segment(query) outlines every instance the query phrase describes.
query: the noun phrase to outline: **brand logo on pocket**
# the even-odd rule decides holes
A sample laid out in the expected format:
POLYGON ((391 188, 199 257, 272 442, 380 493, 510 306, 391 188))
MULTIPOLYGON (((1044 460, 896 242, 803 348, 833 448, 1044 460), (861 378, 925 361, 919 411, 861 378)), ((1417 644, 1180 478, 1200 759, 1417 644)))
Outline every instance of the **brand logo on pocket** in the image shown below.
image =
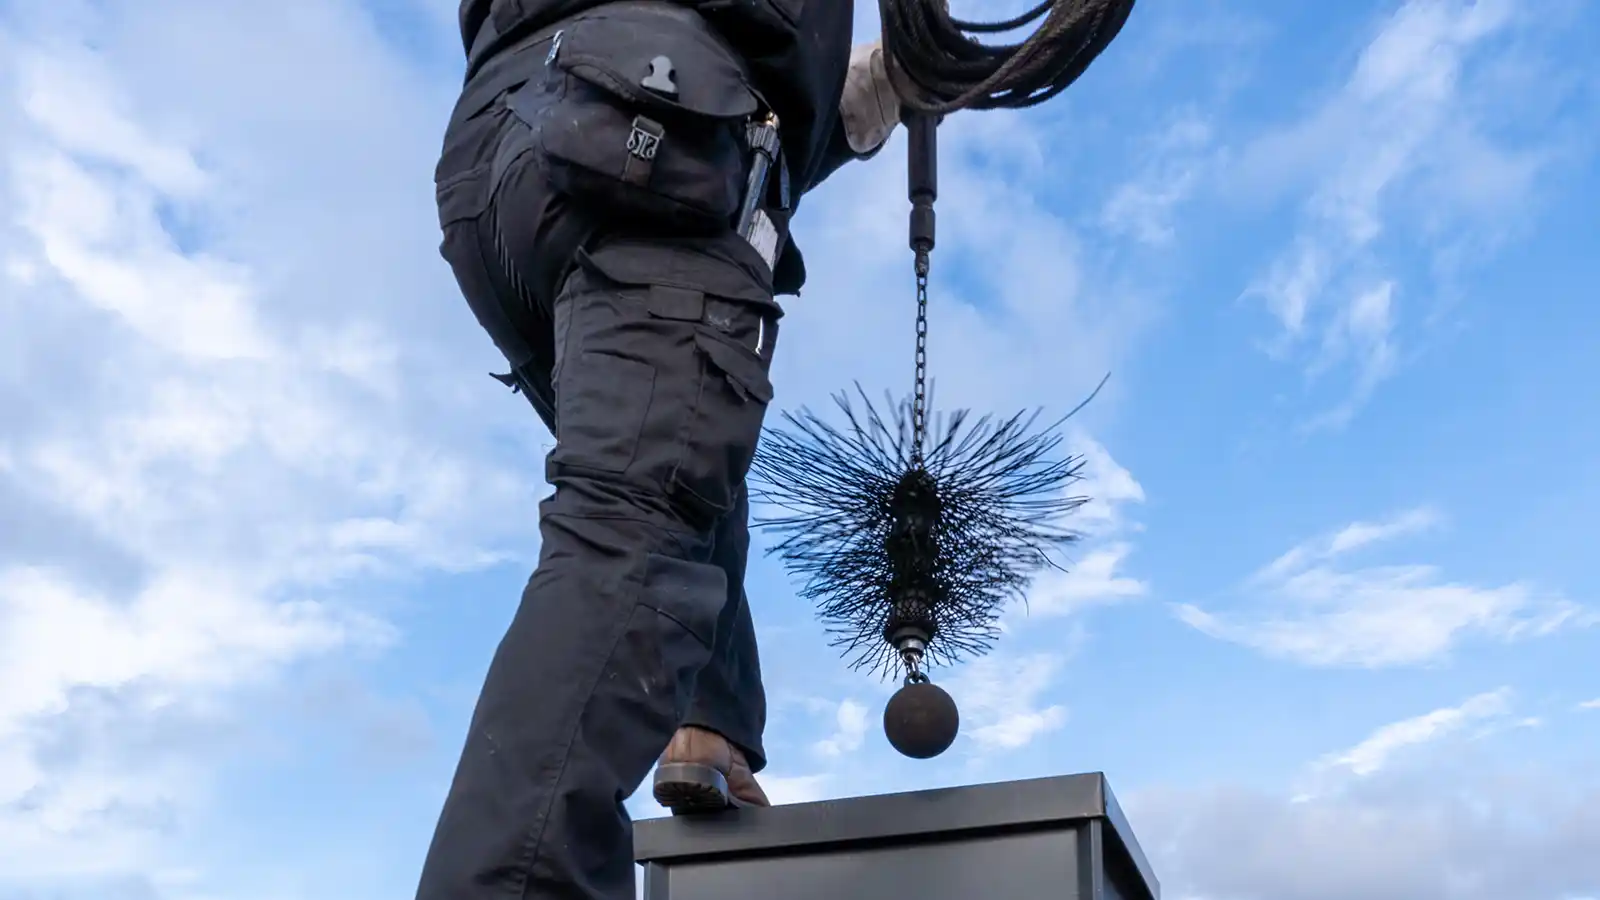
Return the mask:
POLYGON ((649 127, 655 123, 634 119, 627 143, 627 150, 632 156, 645 161, 653 161, 657 154, 661 142, 662 134, 658 126, 655 130, 649 127))

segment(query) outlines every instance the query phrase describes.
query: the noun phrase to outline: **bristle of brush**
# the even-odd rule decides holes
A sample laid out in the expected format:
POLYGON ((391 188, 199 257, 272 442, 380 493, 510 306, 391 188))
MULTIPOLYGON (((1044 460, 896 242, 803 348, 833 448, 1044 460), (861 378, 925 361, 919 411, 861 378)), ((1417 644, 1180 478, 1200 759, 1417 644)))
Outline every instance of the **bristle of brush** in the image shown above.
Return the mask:
POLYGON ((910 401, 888 402, 894 417, 886 418, 857 385, 855 402, 846 393, 834 396, 844 424, 835 427, 807 410, 784 414, 782 426, 767 429, 750 476, 751 500, 774 514, 756 516, 755 523, 780 538, 771 549, 803 584, 799 594, 816 604, 820 618, 854 668, 868 668, 886 677, 902 673, 902 661, 883 634, 908 570, 904 553, 892 553, 897 491, 911 472, 932 489, 936 516, 930 550, 913 562, 926 595, 934 597, 932 618, 936 628, 924 654, 927 664, 948 665, 988 651, 998 634, 997 621, 1009 601, 1025 602, 1025 588, 1040 568, 1061 568, 1059 551, 1078 538, 1064 520, 1088 499, 1067 492, 1080 477, 1082 458, 1057 455, 1062 439, 1054 427, 1034 430, 1037 413, 973 419, 963 410, 932 420, 920 454, 914 453, 910 401))

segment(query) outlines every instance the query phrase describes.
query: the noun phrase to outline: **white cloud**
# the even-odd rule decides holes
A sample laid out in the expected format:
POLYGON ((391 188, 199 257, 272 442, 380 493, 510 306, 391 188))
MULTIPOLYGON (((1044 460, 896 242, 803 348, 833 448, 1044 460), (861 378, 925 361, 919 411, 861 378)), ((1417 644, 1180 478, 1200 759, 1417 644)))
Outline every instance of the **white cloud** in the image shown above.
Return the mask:
POLYGON ((1600 710, 1600 698, 1581 702, 1576 705, 1579 710, 1600 710))
POLYGON ((962 714, 961 734, 972 741, 978 753, 1016 750, 1061 727, 1066 722, 1067 710, 1063 705, 1048 703, 1041 698, 1052 686, 1065 660, 1060 655, 1033 654, 1016 657, 985 657, 969 664, 944 685, 957 702, 962 714))
POLYGON ((1385 725, 1351 748, 1325 757, 1315 767, 1321 772, 1341 770, 1358 777, 1370 776, 1384 767, 1394 755, 1407 749, 1439 740, 1456 733, 1473 723, 1504 717, 1509 714, 1512 692, 1508 687, 1473 696, 1458 706, 1441 708, 1422 715, 1385 725))
POLYGON ((1252 580, 1258 583, 1271 583, 1285 579, 1312 564, 1329 560, 1341 555, 1373 544, 1419 534, 1438 526, 1442 521, 1441 516, 1432 508, 1421 507, 1400 512, 1387 520, 1375 523, 1361 522, 1353 523, 1323 538, 1311 540, 1293 548, 1256 573, 1252 580))
POLYGON ((1081 480, 1068 488, 1071 494, 1088 498, 1086 503, 1073 512, 1067 524, 1085 538, 1081 549, 1064 562, 1066 571, 1047 569, 1039 573, 1028 590, 1026 602, 1009 611, 1001 625, 1009 631, 1020 627, 1020 617, 1069 615, 1094 606, 1114 604, 1146 595, 1148 588, 1145 582, 1125 573, 1125 563, 1135 548, 1126 536, 1139 530, 1137 523, 1128 518, 1127 506, 1145 502, 1144 489, 1128 470, 1120 465, 1102 444, 1080 431, 1075 431, 1070 442, 1072 454, 1082 456, 1081 480))
POLYGON ((273 355, 248 299, 250 288, 237 268, 211 259, 188 257, 172 251, 171 240, 154 219, 159 192, 136 170, 121 178, 109 178, 83 165, 106 161, 87 157, 80 161, 56 151, 38 155, 18 155, 11 160, 20 195, 19 222, 37 244, 42 260, 85 300, 114 317, 160 349, 191 359, 265 359, 273 355))
POLYGON ((384 629, 311 601, 262 602, 225 572, 177 571, 152 581, 125 604, 84 591, 49 572, 14 568, 0 572, 0 645, 5 647, 0 667, 7 690, 0 698, 0 722, 14 726, 34 716, 65 712, 71 690, 85 688, 112 690, 135 685, 161 699, 194 688, 212 690, 230 687, 302 654, 326 651, 361 639, 382 638, 384 629))
POLYGON ((118 87, 114 75, 91 54, 74 54, 68 57, 29 52, 21 69, 18 90, 20 107, 64 153, 103 161, 133 172, 141 183, 162 194, 185 199, 195 198, 212 183, 186 148, 158 139, 136 123, 129 109, 129 97, 118 87))
POLYGON ((1124 800, 1162 882, 1164 894, 1237 900, 1343 900, 1357 896, 1374 900, 1482 900, 1510 896, 1535 900, 1561 900, 1592 895, 1600 883, 1600 868, 1592 851, 1600 837, 1600 821, 1592 811, 1600 790, 1582 781, 1558 785, 1555 776, 1534 782, 1450 769, 1451 775, 1472 785, 1471 791, 1436 780, 1391 782, 1365 790, 1296 803, 1271 791, 1232 785, 1198 789, 1142 792, 1124 800))
POLYGON ((1394 332, 1393 302, 1396 286, 1393 280, 1384 280, 1357 291, 1324 333, 1321 358, 1311 369, 1318 371, 1338 360, 1354 359, 1357 371, 1354 384, 1348 397, 1333 407, 1311 418, 1302 426, 1307 430, 1339 429, 1345 426, 1368 400, 1381 382, 1392 374, 1398 361, 1394 332))
POLYGON ((1252 647, 1269 655, 1307 665, 1380 667, 1428 663, 1446 656, 1457 644, 1473 636, 1505 641, 1537 636, 1589 622, 1593 617, 1577 605, 1522 583, 1484 587, 1446 581, 1436 567, 1414 564, 1349 568, 1338 565, 1344 555, 1377 542, 1419 532, 1435 524, 1438 515, 1426 509, 1409 511, 1382 523, 1356 523, 1326 537, 1298 545, 1259 571, 1245 586, 1257 602, 1240 611, 1222 616, 1185 603, 1176 609, 1181 620, 1211 636, 1252 647))
POLYGON ((1126 468, 1122 467, 1102 444, 1083 432, 1075 432, 1071 441, 1072 453, 1083 457, 1082 480, 1070 488, 1073 493, 1088 498, 1088 502, 1074 512, 1071 524, 1080 531, 1093 536, 1111 536, 1133 528, 1126 518, 1125 508, 1130 504, 1141 504, 1146 500, 1143 487, 1126 468))
POLYGON ((832 776, 822 774, 783 776, 763 773, 758 779, 773 805, 783 805, 812 802, 829 798, 833 796, 828 789, 832 781, 832 776))
POLYGON ((1327 544, 1327 556, 1333 556, 1348 552, 1376 543, 1423 532, 1439 524, 1441 517, 1434 509, 1422 507, 1405 511, 1389 520, 1377 523, 1354 523, 1337 532, 1327 544))
POLYGON ((1146 595, 1147 585, 1142 581, 1119 573, 1132 548, 1128 543, 1115 543, 1095 549, 1075 561, 1067 572, 1047 570, 1036 578, 1028 594, 1027 612, 1028 616, 1045 616, 1069 614, 1094 606, 1115 603, 1146 595))
MULTIPOLYGON (((1037 197, 1036 179, 1048 175, 1047 135, 1026 117, 1002 111, 952 116, 940 129, 939 241, 930 278, 929 368, 935 410, 964 408, 1001 414, 1040 405, 1045 422, 1075 407, 1127 351, 1151 317, 1148 298, 1116 283, 1084 285, 1100 274, 1084 256, 1081 237, 1037 197)), ((912 256, 905 248, 904 137, 899 133, 871 164, 844 168, 815 195, 797 225, 797 240, 812 263, 804 297, 788 300, 783 346, 775 364, 780 406, 823 408, 827 395, 859 380, 875 399, 886 388, 899 398, 912 387, 909 359, 914 319, 912 256)), ((1115 399, 1107 391, 1085 411, 1089 416, 1115 399)))
POLYGON ((1529 14, 1504 0, 1410 0, 1386 19, 1360 54, 1345 83, 1321 106, 1302 120, 1259 137, 1242 150, 1228 182, 1231 190, 1258 193, 1292 185, 1305 187, 1300 226, 1247 292, 1276 318, 1282 332, 1272 351, 1285 358, 1305 343, 1303 363, 1313 377, 1341 368, 1351 373, 1342 398, 1302 424, 1310 429, 1343 427, 1396 370, 1400 359, 1401 299, 1416 304, 1428 285, 1402 282, 1391 252, 1398 242, 1421 240, 1423 252, 1441 258, 1465 241, 1487 242, 1529 214, 1531 190, 1552 156, 1549 146, 1524 144, 1505 120, 1530 121, 1543 106, 1524 94, 1540 89, 1531 84, 1501 84, 1490 77, 1493 67, 1524 50, 1501 39, 1534 23, 1529 14))
POLYGON ((1363 896, 1379 900, 1483 900, 1503 896, 1559 900, 1592 894, 1600 885, 1600 866, 1591 850, 1600 840, 1600 818, 1593 814, 1600 788, 1587 773, 1496 760, 1490 746, 1465 747, 1484 735, 1472 726, 1515 726, 1527 723, 1512 716, 1509 688, 1472 696, 1461 704, 1383 726, 1351 748, 1326 755, 1307 767, 1312 788, 1290 793, 1239 784, 1139 791, 1124 795, 1124 802, 1167 892, 1180 896, 1235 898, 1239 900, 1334 900, 1363 896))
MULTIPOLYGON (((756 779, 773 806, 813 802, 837 797, 840 779, 834 774, 823 772, 807 774, 782 774, 785 770, 768 769, 757 775, 756 779)), ((653 781, 654 768, 642 782, 645 787, 629 798, 626 804, 631 818, 636 821, 668 817, 672 813, 656 802, 649 788, 653 781)))
POLYGON ((1186 112, 1175 119, 1152 140, 1136 177, 1117 186, 1105 202, 1100 213, 1100 224, 1112 234, 1126 236, 1145 244, 1160 247, 1169 246, 1178 235, 1173 220, 1179 208, 1196 190, 1213 161, 1208 156, 1214 132, 1211 123, 1194 112, 1186 112))
POLYGON ((868 729, 869 721, 869 711, 865 705, 852 699, 846 699, 837 704, 836 717, 837 726, 834 732, 814 745, 814 750, 825 757, 838 758, 856 751, 861 747, 868 729))
MULTIPOLYGON (((399 232, 389 246, 361 246, 359 218, 389 200, 351 188, 330 208, 325 187, 342 174, 326 162, 302 166, 275 138, 177 125, 250 105, 236 94, 208 112, 204 93, 152 91, 151 69, 125 41, 134 22, 90 51, 65 33, 2 36, 8 69, 0 76, 2 257, 8 262, 0 334, 23 335, 0 369, 1 489, 52 530, 58 557, 42 565, 25 545, 0 550, 0 885, 79 884, 99 878, 137 879, 178 896, 200 888, 182 850, 206 806, 216 766, 238 751, 224 736, 241 717, 240 693, 274 686, 307 661, 381 646, 392 637, 370 582, 358 593, 349 576, 406 576, 433 568, 466 569, 530 552, 537 467, 503 465, 465 436, 485 430, 477 405, 439 396, 438 377, 481 355, 462 345, 402 350, 392 328, 419 299, 387 291, 386 282, 431 255, 431 215, 418 216, 420 241, 399 232), (270 187, 223 180, 214 170, 234 166, 268 176, 270 187), (181 115, 154 114, 149 100, 176 96, 191 105, 181 115), (307 246, 348 255, 338 268, 320 267, 307 246), (298 231, 294 242, 262 239, 285 222, 298 231), (475 429, 450 428, 462 415, 479 422, 475 429)), ((230 62, 286 89, 322 82, 315 54, 283 59, 284 41, 262 60, 247 52, 230 62)), ((386 109, 386 122, 430 123, 417 99, 395 106, 392 84, 342 109, 386 109)), ((345 45, 330 61, 339 71, 364 59, 345 45)), ((370 136, 382 162, 394 134, 370 136)), ((436 276, 412 280, 431 289, 451 287, 436 276)), ((183 10, 149 11, 176 23, 183 10)))

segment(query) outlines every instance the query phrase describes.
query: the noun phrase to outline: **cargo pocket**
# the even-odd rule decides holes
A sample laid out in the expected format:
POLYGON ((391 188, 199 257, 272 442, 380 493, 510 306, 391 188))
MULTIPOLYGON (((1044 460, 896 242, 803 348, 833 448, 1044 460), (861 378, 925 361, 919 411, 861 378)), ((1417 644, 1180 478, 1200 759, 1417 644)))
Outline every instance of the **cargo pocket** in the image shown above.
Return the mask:
MULTIPOLYGON (((580 255, 580 286, 615 300, 614 319, 627 325, 607 330, 606 343, 629 347, 628 355, 654 362, 653 397, 647 412, 633 472, 661 487, 680 514, 702 526, 730 511, 751 465, 773 390, 768 375, 781 311, 759 279, 734 264, 691 251, 654 244, 614 242, 580 255)), ((612 413, 579 412, 575 415, 613 415, 619 401, 613 399, 612 413)), ((569 340, 575 351, 583 342, 575 336, 569 340)))
MULTIPOLYGON (((730 340, 702 324, 695 339, 701 367, 698 398, 686 421, 685 438, 670 484, 681 500, 711 516, 723 516, 732 509, 753 461, 767 409, 774 396, 764 362, 750 350, 733 344, 730 340)), ((746 306, 743 315, 760 316, 758 309, 746 306)))
POLYGON ((579 350, 575 358, 564 359, 556 411, 558 455, 563 464, 615 474, 624 473, 630 468, 638 451, 640 436, 650 411, 656 373, 649 363, 597 350, 579 350))
POLYGON ((709 29, 688 25, 674 13, 657 15, 635 9, 613 15, 598 13, 575 20, 557 37, 549 56, 542 98, 532 83, 509 97, 506 105, 535 129, 555 187, 581 203, 603 206, 613 214, 682 231, 710 233, 728 227, 739 208, 744 186, 746 122, 763 105, 740 61, 709 29))

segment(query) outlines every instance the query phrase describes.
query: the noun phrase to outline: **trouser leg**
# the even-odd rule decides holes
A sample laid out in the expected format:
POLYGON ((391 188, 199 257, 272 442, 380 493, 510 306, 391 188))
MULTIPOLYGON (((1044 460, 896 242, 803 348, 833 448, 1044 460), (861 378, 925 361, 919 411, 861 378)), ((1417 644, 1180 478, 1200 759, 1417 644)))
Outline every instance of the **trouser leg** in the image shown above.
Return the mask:
MULTIPOLYGON (((747 610, 726 614, 734 629, 718 627, 737 585, 728 579, 744 556, 742 485, 764 416, 772 338, 757 355, 749 336, 774 329, 758 306, 725 302, 681 287, 699 268, 729 265, 682 248, 670 291, 617 282, 588 267, 575 274, 555 306, 554 387, 557 442, 546 467, 556 493, 542 505, 540 561, 490 668, 423 874, 418 896, 424 900, 503 896, 619 899, 632 896, 631 826, 623 805, 691 709, 698 675, 713 663, 715 645, 739 646, 740 621, 751 640, 744 667, 712 668, 725 691, 737 690, 746 668, 756 666, 747 610), (730 518, 740 525, 719 541, 730 518)), ((626 247, 595 255, 626 259, 626 247)), ((727 272, 707 272, 707 281, 727 280, 727 272)))
POLYGON ((741 486, 735 508, 719 522, 712 551, 714 562, 722 568, 727 579, 728 597, 719 616, 711 660, 700 674, 685 724, 701 726, 716 731, 740 747, 755 773, 767 764, 762 737, 766 718, 766 703, 752 613, 743 585, 749 550, 747 489, 741 486))

